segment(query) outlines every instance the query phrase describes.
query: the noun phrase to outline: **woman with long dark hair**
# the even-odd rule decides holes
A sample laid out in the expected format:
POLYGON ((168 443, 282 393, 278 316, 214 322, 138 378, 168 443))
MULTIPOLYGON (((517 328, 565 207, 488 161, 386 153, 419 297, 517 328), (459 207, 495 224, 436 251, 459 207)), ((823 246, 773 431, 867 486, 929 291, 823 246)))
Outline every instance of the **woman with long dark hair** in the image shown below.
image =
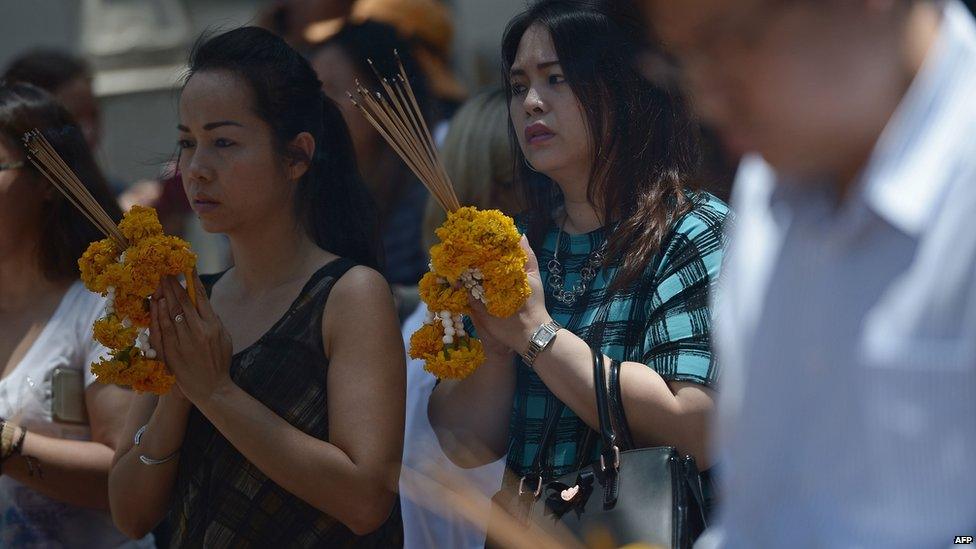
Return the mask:
POLYGON ((77 261, 89 244, 103 236, 28 160, 21 139, 25 132, 36 129, 43 133, 97 201, 116 222, 122 216, 76 122, 52 96, 31 84, 0 84, 0 369, 0 547, 152 547, 152 538, 130 543, 113 525, 108 514, 108 474, 132 394, 119 387, 95 383, 89 367, 109 352, 92 338, 92 322, 103 315, 104 299, 87 291, 80 281, 77 261))
POLYGON ((401 539, 395 490, 404 419, 404 361, 390 288, 376 269, 375 220, 368 195, 358 175, 352 143, 339 108, 322 93, 320 82, 306 60, 269 31, 247 26, 210 38, 197 46, 189 59, 189 74, 180 96, 179 165, 186 194, 206 230, 227 234, 236 264, 226 272, 199 280, 196 307, 174 278, 164 280, 151 303, 153 344, 178 379, 173 391, 160 397, 143 395, 134 402, 110 478, 111 508, 118 527, 134 538, 149 530, 168 514, 175 546, 390 546, 401 539))
POLYGON ((523 308, 510 318, 494 318, 475 305, 474 323, 488 355, 487 363, 466 380, 441 382, 431 397, 429 412, 443 446, 452 458, 464 465, 483 464, 507 453, 508 467, 518 476, 526 475, 534 462, 545 424, 557 413, 555 445, 543 456, 541 476, 552 479, 598 458, 601 444, 586 445, 587 432, 598 427, 591 346, 599 348, 607 365, 619 360, 623 407, 635 446, 669 445, 696 457, 700 465, 708 468, 707 434, 714 403, 717 366, 710 350, 709 292, 717 278, 724 247, 722 227, 729 210, 720 200, 690 187, 698 160, 697 129, 682 96, 644 81, 637 67, 643 33, 636 17, 613 11, 613 3, 566 0, 544 0, 516 17, 506 29, 502 50, 509 87, 511 135, 515 148, 516 179, 527 191, 528 211, 519 224, 527 231, 528 275, 533 294, 523 308))

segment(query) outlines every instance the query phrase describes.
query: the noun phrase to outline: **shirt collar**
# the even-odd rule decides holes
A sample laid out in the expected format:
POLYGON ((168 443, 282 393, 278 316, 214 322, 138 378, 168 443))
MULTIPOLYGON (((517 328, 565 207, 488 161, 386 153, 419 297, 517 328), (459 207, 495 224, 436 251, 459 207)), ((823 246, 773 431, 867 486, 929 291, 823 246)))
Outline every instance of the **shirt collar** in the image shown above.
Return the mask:
POLYGON ((863 199, 868 207, 901 231, 916 237, 924 230, 942 198, 955 168, 953 158, 959 158, 959 148, 969 142, 974 119, 973 92, 976 88, 976 25, 968 9, 957 0, 951 0, 945 7, 939 33, 921 68, 882 134, 860 179, 863 199))

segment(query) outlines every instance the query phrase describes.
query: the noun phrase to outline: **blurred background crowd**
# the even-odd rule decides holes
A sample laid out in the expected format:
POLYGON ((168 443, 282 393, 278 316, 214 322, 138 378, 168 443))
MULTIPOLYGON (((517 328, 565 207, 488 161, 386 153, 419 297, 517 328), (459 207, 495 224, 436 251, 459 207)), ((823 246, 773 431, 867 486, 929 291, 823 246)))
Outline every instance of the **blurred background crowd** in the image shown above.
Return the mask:
MULTIPOLYGON (((136 203, 157 206, 168 230, 185 235, 200 253, 202 273, 220 271, 230 262, 222 237, 203 233, 190 214, 170 161, 175 157, 176 93, 185 72, 185 52, 202 32, 224 30, 251 23, 272 29, 309 56, 324 83, 325 92, 347 109, 365 178, 379 204, 382 220, 392 216, 387 232, 402 241, 386 241, 386 263, 402 271, 384 273, 393 284, 411 285, 426 268, 419 230, 427 193, 346 100, 345 95, 358 78, 367 82, 373 78, 362 57, 379 57, 398 45, 409 49, 408 56, 423 79, 431 119, 436 121, 436 138, 443 140, 451 116, 466 98, 501 85, 498 39, 509 19, 527 5, 522 0, 197 0, 41 0, 29 2, 5 1, 0 29, 0 64, 7 78, 30 81, 54 93, 78 119, 124 208, 136 203)), ((708 149, 708 168, 702 183, 720 198, 727 198, 736 160, 725 157, 716 145, 708 149)))
MULTIPOLYGON (((385 54, 395 46, 407 47, 429 90, 431 118, 446 122, 465 98, 502 82, 497 41, 509 19, 526 5, 522 0, 283 0, 272 2, 257 0, 43 0, 28 2, 4 1, 0 23, 0 64, 6 76, 31 81, 56 94, 82 124, 102 166, 124 206, 139 203, 157 205, 169 230, 185 234, 201 254, 201 272, 215 272, 227 266, 226 247, 219 236, 207 235, 194 222, 171 169, 175 153, 176 93, 185 71, 186 52, 199 35, 253 23, 274 30, 312 58, 329 95, 346 107, 345 92, 352 89, 356 80, 372 77, 365 64, 352 59, 385 54), (343 26, 368 24, 352 32, 342 32, 343 26)), ((420 252, 419 226, 427 195, 417 181, 402 186, 405 169, 358 114, 348 117, 357 139, 357 152, 385 217, 394 201, 407 202, 394 224, 412 227, 405 237, 413 239, 414 272, 386 273, 393 283, 415 282, 427 265, 420 252), (393 182, 386 189, 377 188, 376 181, 393 182)), ((405 264, 395 255, 386 262, 391 265, 405 264)), ((441 124, 438 137, 443 138, 447 127, 441 124)))

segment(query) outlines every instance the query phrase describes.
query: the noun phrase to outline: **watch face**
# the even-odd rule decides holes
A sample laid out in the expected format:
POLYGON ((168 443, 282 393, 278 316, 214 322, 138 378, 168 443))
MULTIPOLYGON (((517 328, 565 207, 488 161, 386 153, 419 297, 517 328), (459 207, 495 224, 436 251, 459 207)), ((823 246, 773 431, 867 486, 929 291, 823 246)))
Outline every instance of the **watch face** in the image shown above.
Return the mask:
POLYGON ((552 331, 544 328, 540 328, 531 338, 532 343, 538 346, 543 346, 547 344, 552 338, 554 334, 552 331))

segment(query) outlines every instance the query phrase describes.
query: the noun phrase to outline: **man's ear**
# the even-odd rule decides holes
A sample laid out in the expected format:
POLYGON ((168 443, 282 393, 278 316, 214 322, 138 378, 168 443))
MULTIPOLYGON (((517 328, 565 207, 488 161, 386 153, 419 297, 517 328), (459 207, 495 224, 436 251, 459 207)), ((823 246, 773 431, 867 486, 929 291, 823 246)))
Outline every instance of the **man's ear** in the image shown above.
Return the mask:
POLYGON ((310 169, 312 160, 314 157, 316 145, 314 137, 309 132, 301 132, 289 143, 289 148, 300 154, 298 154, 288 160, 286 167, 288 178, 291 180, 299 180, 310 169))

